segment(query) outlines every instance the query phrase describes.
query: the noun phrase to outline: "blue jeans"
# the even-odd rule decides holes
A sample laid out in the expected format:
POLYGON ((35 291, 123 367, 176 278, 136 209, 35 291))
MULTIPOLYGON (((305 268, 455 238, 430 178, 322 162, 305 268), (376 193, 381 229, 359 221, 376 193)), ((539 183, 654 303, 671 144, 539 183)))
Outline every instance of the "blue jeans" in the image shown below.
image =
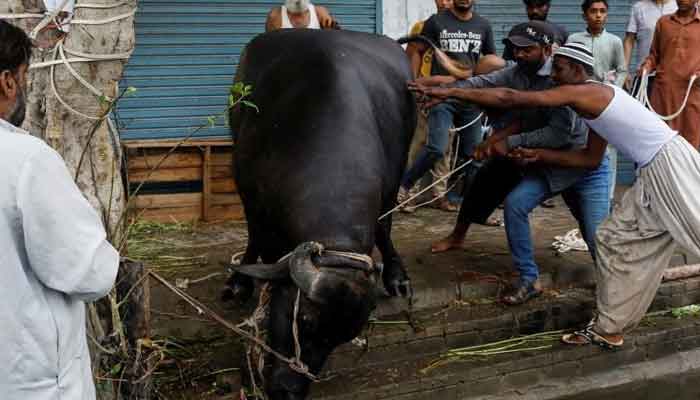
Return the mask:
MULTIPOLYGON (((548 182, 544 177, 533 174, 527 174, 519 184, 507 196, 504 205, 504 219, 507 237, 515 268, 519 271, 521 284, 530 284, 539 278, 539 271, 535 262, 529 222, 529 213, 544 200, 552 197, 558 193, 551 193, 548 182)), ((609 186, 610 172, 609 160, 606 154, 598 168, 589 172, 578 180, 575 184, 563 191, 562 195, 573 216, 577 219, 582 236, 589 247, 590 252, 594 258, 595 232, 598 226, 609 213, 609 186)))
MULTIPOLYGON (((414 162, 404 175, 401 183, 402 187, 408 190, 430 170, 444 155, 449 145, 449 130, 452 126, 460 127, 473 121, 479 115, 480 110, 472 106, 468 106, 451 102, 444 102, 433 107, 428 116, 428 136, 426 145, 420 150, 414 162)), ((480 120, 468 127, 458 132, 460 136, 460 155, 467 157, 471 156, 475 148, 481 141, 483 137, 480 120)))

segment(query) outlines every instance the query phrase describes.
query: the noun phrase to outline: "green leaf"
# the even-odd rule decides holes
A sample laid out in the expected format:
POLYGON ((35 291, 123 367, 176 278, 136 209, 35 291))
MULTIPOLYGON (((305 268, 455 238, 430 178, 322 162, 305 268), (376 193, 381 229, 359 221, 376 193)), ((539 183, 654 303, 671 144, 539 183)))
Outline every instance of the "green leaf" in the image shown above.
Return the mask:
POLYGON ((243 92, 245 87, 245 86, 243 82, 236 82, 231 88, 231 93, 234 94, 239 94, 243 92))
POLYGON ((110 369, 110 373, 112 376, 116 376, 117 375, 121 372, 122 368, 122 364, 121 363, 117 363, 110 369))
POLYGON ((137 92, 137 88, 132 86, 129 86, 126 90, 125 95, 129 95, 134 93, 137 92))
POLYGON ((253 103, 249 101, 245 100, 240 101, 245 105, 256 110, 256 112, 260 113, 258 106, 253 103))
POLYGON ((216 124, 216 117, 214 116, 209 116, 208 115, 207 120, 209 127, 214 127, 216 124))

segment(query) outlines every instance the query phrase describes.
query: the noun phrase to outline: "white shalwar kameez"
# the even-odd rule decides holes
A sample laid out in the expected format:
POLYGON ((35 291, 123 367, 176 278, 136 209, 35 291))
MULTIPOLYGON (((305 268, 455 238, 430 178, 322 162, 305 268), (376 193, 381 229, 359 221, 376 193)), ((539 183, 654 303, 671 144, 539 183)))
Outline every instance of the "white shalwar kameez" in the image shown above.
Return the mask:
POLYGON ((2 276, 0 281, 0 397, 4 400, 94 400, 95 393, 86 338, 85 301, 95 300, 105 295, 114 284, 120 256, 105 239, 106 235, 100 218, 75 185, 61 157, 42 141, 0 119, 0 241, 0 269, 2 276))
POLYGON ((591 128, 639 165, 636 182, 624 195, 621 202, 598 228, 596 238, 597 315, 594 328, 597 333, 609 335, 620 334, 635 327, 647 311, 660 285, 664 271, 678 245, 700 257, 700 153, 656 116, 619 88, 610 85, 615 91, 615 96, 604 112, 596 119, 585 121, 591 128))

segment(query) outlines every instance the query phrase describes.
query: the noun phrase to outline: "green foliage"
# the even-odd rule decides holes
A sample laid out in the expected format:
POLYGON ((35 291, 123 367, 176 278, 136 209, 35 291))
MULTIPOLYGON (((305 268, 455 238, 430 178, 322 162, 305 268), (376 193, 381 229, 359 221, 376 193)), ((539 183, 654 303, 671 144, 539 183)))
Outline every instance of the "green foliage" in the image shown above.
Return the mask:
POLYGON ((700 305, 694 304, 681 307, 671 309, 671 314, 676 318, 680 319, 686 317, 695 317, 700 316, 700 305))

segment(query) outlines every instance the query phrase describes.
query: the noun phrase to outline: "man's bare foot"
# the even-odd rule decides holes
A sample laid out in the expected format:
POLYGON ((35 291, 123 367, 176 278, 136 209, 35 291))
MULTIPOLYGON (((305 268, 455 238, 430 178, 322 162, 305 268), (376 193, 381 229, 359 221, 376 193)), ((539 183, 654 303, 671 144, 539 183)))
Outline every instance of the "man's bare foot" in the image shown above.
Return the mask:
POLYGON ((464 242, 464 237, 462 236, 458 237, 454 235, 449 236, 435 242, 431 246, 431 253, 437 253, 444 252, 450 250, 456 249, 460 249, 464 250, 466 248, 464 242))

